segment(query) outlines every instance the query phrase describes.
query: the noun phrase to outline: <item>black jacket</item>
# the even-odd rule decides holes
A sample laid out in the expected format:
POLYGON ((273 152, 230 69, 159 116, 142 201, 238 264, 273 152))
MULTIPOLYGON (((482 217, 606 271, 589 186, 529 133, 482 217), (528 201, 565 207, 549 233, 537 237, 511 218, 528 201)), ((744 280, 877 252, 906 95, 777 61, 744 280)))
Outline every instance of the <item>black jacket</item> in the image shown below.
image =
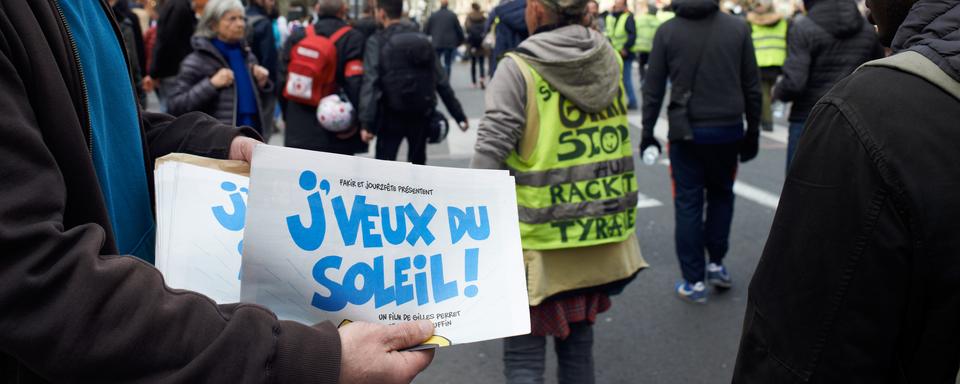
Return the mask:
MULTIPOLYGON (((336 382, 339 375, 339 336, 334 326, 327 324, 318 331, 293 322, 279 321, 271 312, 252 304, 219 305, 199 294, 166 288, 158 270, 134 257, 118 255, 107 210, 91 157, 87 109, 98 100, 86 100, 75 51, 56 0, 0 0, 0 137, 0 253, 0 383, 63 382, 201 382, 205 383, 336 382)), ((147 181, 152 186, 154 159, 171 152, 185 152, 210 157, 227 158, 230 143, 238 133, 256 137, 252 130, 232 128, 198 112, 179 117, 143 112, 141 130, 147 181)), ((103 44, 120 44, 119 30, 113 25, 118 38, 103 44)))
POLYGON ((462 27, 456 14, 446 8, 441 8, 430 16, 424 27, 424 32, 431 37, 434 47, 438 48, 455 48, 461 45, 465 40, 464 32, 462 27))
POLYGON ((276 39, 273 30, 273 20, 262 7, 252 3, 246 9, 246 13, 248 24, 246 27, 251 29, 248 39, 248 45, 259 63, 270 72, 271 78, 277 79, 279 56, 276 39), (255 22, 250 23, 251 19, 255 22))
MULTIPOLYGON (((712 0, 678 0, 673 3, 677 17, 666 22, 658 30, 655 36, 648 69, 642 89, 643 95, 643 127, 645 135, 651 136, 661 110, 668 80, 675 84, 679 81, 686 83, 697 62, 701 45, 705 49, 695 81, 692 96, 688 104, 689 121, 695 126, 728 126, 742 122, 745 114, 749 132, 758 132, 761 113, 762 99, 758 69, 749 25, 742 19, 718 11, 717 3, 712 0)), ((684 137, 671 133, 670 137, 684 137)))
POLYGON ((793 102, 789 121, 794 122, 802 122, 806 119, 815 103, 841 79, 851 73, 864 62, 882 57, 883 53, 874 28, 861 15, 854 0, 806 0, 806 4, 808 12, 807 16, 799 16, 788 31, 788 56, 783 67, 783 78, 776 84, 774 98, 787 102, 793 102))
MULTIPOLYGON (((170 90, 167 102, 168 112, 175 115, 180 115, 190 112, 199 111, 212 116, 226 124, 236 124, 237 101, 236 96, 236 82, 229 86, 217 90, 209 79, 221 69, 230 69, 229 64, 216 47, 206 38, 196 36, 191 40, 195 50, 183 60, 174 89, 170 90)), ((272 116, 274 106, 264 104, 262 100, 270 99, 273 88, 273 82, 269 80, 264 87, 255 90, 261 130, 266 131, 263 136, 268 136, 270 132, 262 128, 266 126, 264 118, 272 116)), ((253 75, 253 66, 257 64, 255 56, 247 50, 247 66, 251 84, 257 88, 257 83, 253 75)))
MULTIPOLYGON (((357 134, 345 139, 338 138, 336 134, 330 132, 321 127, 316 117, 316 108, 294 102, 287 102, 287 125, 284 146, 343 154, 352 154, 366 152, 368 147, 357 134)), ((346 63, 353 61, 362 61, 365 42, 365 38, 362 32, 356 29, 352 29, 341 37, 335 44, 337 55, 336 82, 354 107, 355 115, 358 108, 363 78, 362 74, 345 77, 346 63)), ((290 36, 282 49, 281 58, 281 78, 284 85, 292 48, 305 37, 305 29, 299 29, 290 36)), ((320 17, 314 26, 317 35, 329 36, 348 24, 337 17, 320 17)))
MULTIPOLYGON (((380 126, 391 123, 385 119, 380 119, 383 109, 380 104, 382 93, 380 81, 381 67, 380 62, 381 46, 386 35, 400 31, 417 31, 416 25, 406 21, 401 21, 379 32, 367 40, 364 52, 364 76, 360 99, 359 119, 363 128, 374 134, 378 133, 380 126)), ((456 97, 445 71, 441 66, 440 61, 436 59, 434 71, 437 80, 436 84, 437 92, 449 112, 457 122, 463 122, 467 119, 459 101, 456 97)))
POLYGON ((190 41, 196 29, 197 21, 195 14, 191 6, 191 0, 167 0, 159 10, 156 38, 149 73, 152 78, 157 79, 175 76, 180 68, 180 64, 185 57, 193 51, 190 41))
MULTIPOLYGON (((960 92, 955 96, 917 76, 889 68, 865 67, 840 82, 813 108, 783 190, 779 207, 766 247, 751 283, 742 339, 733 383, 955 383, 960 347, 960 233, 956 224, 960 211, 957 187, 960 183, 960 92)), ((960 37, 954 32, 960 24, 960 0, 919 0, 896 36, 893 49, 918 51, 938 65, 960 88, 960 37)))

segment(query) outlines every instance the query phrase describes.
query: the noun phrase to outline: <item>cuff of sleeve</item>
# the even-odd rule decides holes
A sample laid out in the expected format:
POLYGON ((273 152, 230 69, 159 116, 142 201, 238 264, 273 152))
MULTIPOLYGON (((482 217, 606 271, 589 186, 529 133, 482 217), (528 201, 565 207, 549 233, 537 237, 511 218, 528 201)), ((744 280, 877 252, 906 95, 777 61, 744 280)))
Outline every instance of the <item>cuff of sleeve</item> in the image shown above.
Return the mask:
POLYGON ((330 322, 321 323, 311 327, 290 321, 281 321, 277 353, 275 361, 276 382, 283 383, 339 383, 341 359, 341 347, 339 334, 337 328, 330 322))
POLYGON ((502 161, 494 156, 483 152, 477 151, 474 155, 471 161, 470 168, 475 169, 503 169, 504 167, 502 161))

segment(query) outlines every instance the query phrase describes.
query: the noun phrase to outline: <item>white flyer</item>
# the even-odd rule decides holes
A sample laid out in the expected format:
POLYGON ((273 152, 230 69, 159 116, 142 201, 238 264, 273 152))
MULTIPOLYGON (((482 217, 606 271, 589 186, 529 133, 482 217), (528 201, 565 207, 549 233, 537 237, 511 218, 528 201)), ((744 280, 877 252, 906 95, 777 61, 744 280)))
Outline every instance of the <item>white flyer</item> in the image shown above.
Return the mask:
POLYGON ((328 320, 340 325, 354 320, 388 324, 425 319, 436 324, 435 337, 424 344, 453 345, 519 335, 530 332, 529 310, 513 177, 502 171, 429 167, 269 146, 258 146, 254 152, 243 249, 242 301, 263 304, 282 318, 310 324, 328 320))
POLYGON ((158 225, 156 265, 163 275, 167 285, 173 288, 192 290, 208 296, 218 303, 234 303, 240 300, 241 250, 245 220, 248 178, 237 174, 175 161, 169 161, 158 165, 156 172, 157 194, 157 221, 158 225))

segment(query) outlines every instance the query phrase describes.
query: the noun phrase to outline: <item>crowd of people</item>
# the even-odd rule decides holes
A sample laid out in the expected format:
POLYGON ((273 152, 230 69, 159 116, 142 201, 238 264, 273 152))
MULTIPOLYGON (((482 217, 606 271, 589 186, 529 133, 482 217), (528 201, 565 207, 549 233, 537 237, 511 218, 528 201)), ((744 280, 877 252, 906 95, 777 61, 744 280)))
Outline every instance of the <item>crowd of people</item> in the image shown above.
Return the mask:
POLYGON ((284 18, 273 0, 170 0, 160 1, 8 0, 0 9, 0 130, 8 139, 0 144, 0 243, 5 251, 0 267, 0 381, 408 383, 432 362, 433 351, 404 351, 430 338, 434 325, 425 321, 386 326, 359 322, 340 327, 282 321, 263 307, 245 304, 218 305, 199 294, 168 289, 154 266, 153 160, 173 151, 250 162, 254 148, 282 128, 286 146, 349 155, 368 152, 372 141, 377 159, 395 160, 405 139, 410 163, 426 164, 426 143, 442 140, 446 117, 436 109, 440 100, 463 131, 471 127, 449 80, 460 47, 470 59, 472 86, 485 90, 485 111, 478 125, 472 168, 509 170, 515 179, 532 333, 504 339, 504 376, 507 383, 543 383, 547 337, 554 337, 559 383, 595 383, 594 321, 646 266, 636 234, 635 148, 644 158, 667 152, 674 192, 675 244, 681 275, 673 290, 680 299, 699 304, 736 282, 723 263, 728 251, 738 166, 758 156, 762 131, 775 129, 774 105, 789 102, 787 176, 776 218, 749 290, 746 318, 733 379, 737 383, 806 382, 953 382, 957 376, 960 339, 960 240, 951 222, 960 212, 952 187, 960 183, 956 144, 960 139, 960 0, 868 0, 869 20, 852 0, 807 0, 798 15, 779 15, 769 0, 746 3, 741 15, 725 12, 716 0, 677 0, 662 9, 644 3, 635 15, 624 0, 615 0, 606 12, 594 0, 504 0, 487 13, 476 3, 462 19, 443 0, 422 26, 407 15, 403 0, 373 0, 352 20, 345 0, 295 4, 284 18), (630 138, 628 115, 636 109, 643 116, 639 144, 630 138), (162 112, 145 109, 150 94, 155 92, 162 112), (667 119, 666 137, 654 135, 659 121, 667 119))

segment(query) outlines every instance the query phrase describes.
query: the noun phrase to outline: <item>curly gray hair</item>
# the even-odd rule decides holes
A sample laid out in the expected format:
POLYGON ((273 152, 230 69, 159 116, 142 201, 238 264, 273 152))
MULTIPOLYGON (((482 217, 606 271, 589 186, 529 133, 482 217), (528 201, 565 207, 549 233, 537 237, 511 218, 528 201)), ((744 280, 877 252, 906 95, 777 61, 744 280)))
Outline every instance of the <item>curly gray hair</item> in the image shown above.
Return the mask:
POLYGON ((203 13, 197 24, 197 28, 195 35, 210 39, 217 37, 216 27, 220 19, 227 13, 231 11, 237 11, 244 12, 244 7, 240 0, 210 0, 206 5, 203 13))

